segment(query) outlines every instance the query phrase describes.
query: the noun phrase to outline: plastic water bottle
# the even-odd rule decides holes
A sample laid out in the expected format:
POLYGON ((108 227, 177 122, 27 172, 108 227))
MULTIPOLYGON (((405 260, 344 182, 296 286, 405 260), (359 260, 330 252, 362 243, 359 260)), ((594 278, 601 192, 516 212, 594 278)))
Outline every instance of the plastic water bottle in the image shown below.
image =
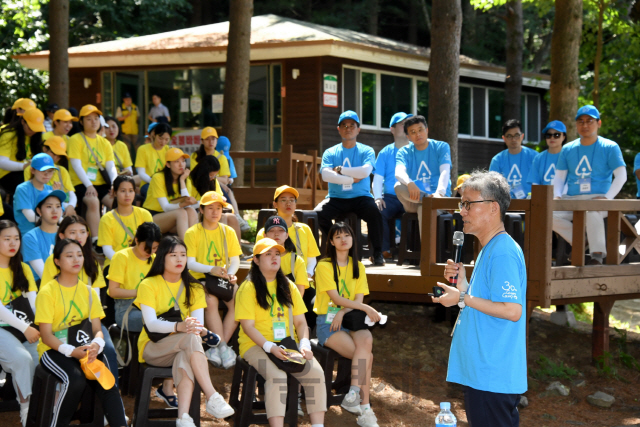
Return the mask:
POLYGON ((441 412, 437 415, 435 423, 436 427, 457 427, 457 422, 456 418, 450 410, 451 406, 450 402, 441 402, 440 404, 441 412))

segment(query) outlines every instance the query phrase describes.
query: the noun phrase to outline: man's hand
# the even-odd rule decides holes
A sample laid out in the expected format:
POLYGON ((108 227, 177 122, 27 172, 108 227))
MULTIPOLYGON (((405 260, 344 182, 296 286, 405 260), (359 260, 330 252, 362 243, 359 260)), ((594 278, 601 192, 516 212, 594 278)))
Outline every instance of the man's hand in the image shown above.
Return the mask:
POLYGON ((271 347, 270 353, 276 356, 278 359, 283 360, 287 360, 286 357, 286 353, 282 348, 277 345, 275 345, 271 347))
POLYGON ((386 208, 386 203, 385 203, 383 198, 378 198, 380 199, 376 199, 375 202, 379 210, 381 211, 386 208))
POLYGON ((437 282, 437 285, 443 288, 446 292, 440 297, 432 297, 432 301, 435 303, 439 303, 446 307, 450 307, 456 305, 459 301, 460 296, 460 292, 457 288, 446 285, 440 282, 437 282))
POLYGON ((445 197, 445 196, 439 193, 436 192, 432 194, 431 197, 437 198, 441 198, 445 197))
POLYGON ((352 176, 353 182, 354 184, 359 182, 363 180, 361 179, 353 178, 352 176))
POLYGON ((413 202, 414 201, 418 202, 420 198, 420 191, 415 182, 410 182, 407 186, 409 193, 410 198, 413 202))
POLYGON ((609 200, 606 197, 602 196, 597 196, 599 197, 595 197, 591 200, 609 200))
POLYGON ((466 272, 464 266, 462 262, 457 264, 452 260, 448 259, 445 267, 444 276, 445 280, 451 282, 451 279, 457 275, 458 290, 459 289, 466 292, 466 288, 462 289, 463 284, 467 283, 466 278, 466 272))

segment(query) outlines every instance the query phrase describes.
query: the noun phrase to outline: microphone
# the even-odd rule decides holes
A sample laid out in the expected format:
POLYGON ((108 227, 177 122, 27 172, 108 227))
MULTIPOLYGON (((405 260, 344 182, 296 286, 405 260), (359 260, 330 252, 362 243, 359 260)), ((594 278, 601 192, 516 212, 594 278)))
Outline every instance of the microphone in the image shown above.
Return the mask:
MULTIPOLYGON (((456 264, 461 262, 462 253, 462 249, 464 241, 464 233, 461 231, 455 231, 453 237, 453 244, 455 247, 454 257, 454 261, 456 264)), ((457 275, 450 280, 450 284, 455 287, 457 285, 458 277, 457 275)))

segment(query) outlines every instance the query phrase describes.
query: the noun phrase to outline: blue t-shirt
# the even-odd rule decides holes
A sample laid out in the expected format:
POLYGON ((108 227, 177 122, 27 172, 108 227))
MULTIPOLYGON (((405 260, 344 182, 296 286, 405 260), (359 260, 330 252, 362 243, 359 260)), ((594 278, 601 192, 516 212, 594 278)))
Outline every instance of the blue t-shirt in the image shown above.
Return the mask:
MULTIPOLYGON (((21 247, 24 262, 28 263, 30 261, 41 259, 43 264, 52 253, 55 243, 56 233, 47 233, 41 230, 41 228, 37 227, 27 233, 23 237, 21 247)), ((35 281, 41 278, 40 277, 31 266, 35 281)))
POLYGON ((605 194, 611 186, 613 171, 621 166, 626 166, 619 146, 613 141, 603 138, 599 136, 595 143, 589 146, 580 145, 580 139, 567 143, 562 149, 556 168, 560 170, 567 170, 568 195, 572 196, 582 194, 605 194), (590 178, 590 191, 581 192, 579 180, 585 178, 590 178))
MULTIPOLYGON (((423 150, 417 150, 414 144, 410 143, 406 146, 400 149, 396 157, 396 164, 405 166, 408 175, 422 191, 428 194, 433 194, 437 188, 440 175, 440 166, 446 164, 451 165, 450 145, 446 142, 429 139, 427 148, 423 150)), ((451 187, 450 182, 447 187, 446 196, 451 196, 451 187)))
MULTIPOLYGON (((326 168, 332 169, 337 166, 350 167, 358 167, 368 165, 375 169, 375 155, 374 150, 370 147, 357 142, 355 147, 349 149, 345 149, 342 143, 334 146, 326 150, 323 154, 320 171, 326 168)), ((371 193, 371 183, 370 176, 368 176, 357 183, 353 183, 351 190, 344 190, 343 185, 330 183, 328 184, 329 190, 327 198, 352 198, 364 196, 373 197, 371 193)))
POLYGON ((561 153, 551 154, 547 149, 537 155, 534 159, 528 175, 527 184, 548 185, 552 185, 556 170, 556 164, 561 153))
POLYGON ((634 161, 634 173, 636 181, 637 187, 637 195, 636 193, 637 198, 640 198, 640 180, 635 173, 639 168, 640 170, 640 153, 638 153, 635 158, 634 161))
POLYGON ((384 147, 378 154, 375 165, 375 174, 384 177, 384 194, 388 194, 395 195, 394 185, 397 181, 395 177, 396 156, 399 150, 395 145, 395 142, 384 147))
POLYGON ((480 252, 470 282, 469 295, 497 302, 517 303, 523 307, 520 319, 516 322, 491 316, 470 307, 465 307, 461 313, 452 341, 448 366, 447 381, 462 384, 478 390, 508 394, 523 394, 527 389, 526 330, 526 269, 523 253, 519 245, 507 234, 501 234, 494 237, 480 252))
POLYGON ((512 199, 517 197, 514 191, 517 186, 521 185, 524 192, 524 197, 519 198, 526 198, 531 191, 531 185, 526 181, 532 164, 535 157, 538 153, 534 150, 523 146, 519 154, 514 155, 510 154, 508 150, 504 150, 493 157, 490 166, 490 171, 496 171, 503 175, 512 189, 511 194, 512 199))
MULTIPOLYGON (((13 209, 14 213, 14 217, 22 234, 24 235, 31 230, 35 228, 35 223, 29 222, 21 210, 28 209, 35 210, 37 199, 41 191, 34 187, 31 180, 30 180, 17 185, 13 200, 14 202, 13 209)), ((51 185, 44 185, 44 190, 52 190, 51 185)))

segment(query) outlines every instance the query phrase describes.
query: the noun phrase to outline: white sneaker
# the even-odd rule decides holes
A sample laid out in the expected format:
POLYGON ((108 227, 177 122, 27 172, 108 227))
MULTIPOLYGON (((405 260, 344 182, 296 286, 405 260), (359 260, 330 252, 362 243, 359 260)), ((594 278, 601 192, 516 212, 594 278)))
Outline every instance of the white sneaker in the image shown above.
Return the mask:
POLYGON ((212 364, 215 367, 221 367, 222 365, 222 361, 220 353, 220 348, 218 347, 214 347, 216 348, 211 348, 205 351, 205 354, 207 358, 212 364))
POLYGON ((220 350, 220 356, 222 360, 222 365, 224 369, 228 369, 236 365, 236 354, 232 348, 225 344, 225 347, 220 350))
POLYGON ((176 427, 197 427, 194 423, 192 418, 186 413, 184 413, 181 418, 176 419, 176 427))
POLYGON ((29 403, 28 401, 25 403, 20 403, 20 415, 21 423, 23 427, 26 427, 27 419, 29 408, 29 403))
POLYGON ((360 405, 361 399, 358 392, 357 394, 354 390, 350 390, 345 396, 340 406, 349 412, 358 416, 362 414, 362 411, 360 405))
POLYGON ((207 402, 206 407, 206 411, 210 414, 219 419, 223 419, 229 417, 235 413, 234 409, 227 403, 219 393, 215 393, 215 394, 211 396, 207 402))
POLYGON ((298 401, 298 408, 297 410, 299 418, 304 416, 304 413, 301 406, 301 396, 299 392, 298 401))
POLYGON ((364 410, 362 415, 357 418, 357 424, 362 427, 379 427, 378 422, 377 424, 377 419, 372 409, 368 408, 364 410))

